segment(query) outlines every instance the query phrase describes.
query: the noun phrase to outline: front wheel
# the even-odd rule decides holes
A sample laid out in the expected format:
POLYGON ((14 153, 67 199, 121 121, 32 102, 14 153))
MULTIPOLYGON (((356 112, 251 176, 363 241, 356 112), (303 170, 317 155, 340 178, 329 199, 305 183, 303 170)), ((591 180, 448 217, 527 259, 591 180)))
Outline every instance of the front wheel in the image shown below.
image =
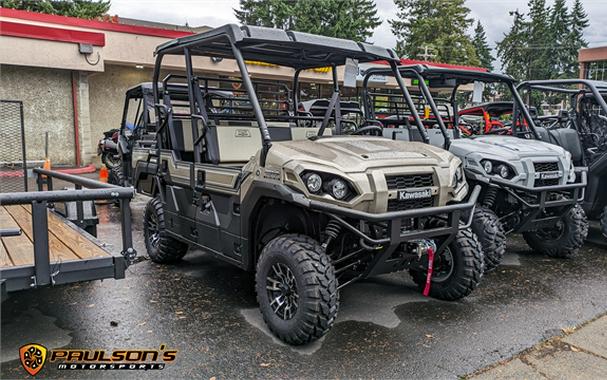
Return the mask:
POLYGON ((506 235, 503 226, 495 212, 485 206, 477 205, 475 208, 471 226, 472 230, 477 236, 482 248, 484 256, 484 271, 487 272, 494 270, 501 262, 506 250, 506 235))
POLYGON ((553 227, 523 232, 523 236, 529 247, 548 256, 558 258, 569 258, 574 256, 583 245, 588 233, 588 222, 585 213, 580 205, 577 204, 565 213, 561 217, 553 227))
MULTIPOLYGON (((468 296, 478 285, 482 277, 484 265, 481 244, 470 228, 460 230, 453 241, 440 253, 435 256, 433 263, 433 274, 431 279, 430 296, 441 300, 454 301, 468 296)), ((410 270, 411 276, 420 289, 424 288, 426 282, 427 268, 427 263, 421 266, 410 270)))
POLYGON ((334 268, 324 250, 314 239, 303 235, 289 234, 274 238, 265 246, 258 260, 256 272, 256 290, 259 306, 265 322, 273 333, 281 340, 292 345, 299 345, 308 343, 318 339, 327 333, 334 323, 338 308, 338 294, 334 268))
POLYGON ((147 203, 144 215, 144 236, 146 249, 151 260, 157 263, 172 263, 181 259, 187 253, 188 245, 169 236, 166 229, 164 209, 160 198, 154 198, 147 203))

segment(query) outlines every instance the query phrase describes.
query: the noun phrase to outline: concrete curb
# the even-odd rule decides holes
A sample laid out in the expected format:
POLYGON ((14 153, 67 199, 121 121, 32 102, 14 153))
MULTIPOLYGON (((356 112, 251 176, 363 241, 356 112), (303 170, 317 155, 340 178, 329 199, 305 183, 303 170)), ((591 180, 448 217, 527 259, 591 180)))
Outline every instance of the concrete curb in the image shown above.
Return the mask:
POLYGON ((563 330, 563 335, 552 338, 524 351, 512 358, 482 369, 474 373, 464 376, 464 378, 477 380, 494 379, 553 379, 557 378, 574 379, 607 379, 607 315, 602 315, 578 327, 563 330))

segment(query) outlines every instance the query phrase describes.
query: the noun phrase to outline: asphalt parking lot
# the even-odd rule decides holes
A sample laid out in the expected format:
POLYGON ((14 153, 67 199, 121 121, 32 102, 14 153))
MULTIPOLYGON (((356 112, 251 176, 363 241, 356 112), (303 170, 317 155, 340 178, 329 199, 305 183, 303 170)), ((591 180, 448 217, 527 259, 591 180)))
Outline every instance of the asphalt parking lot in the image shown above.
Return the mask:
MULTIPOLYGON (((324 339, 306 347, 289 347, 279 342, 266 331, 255 301, 253 276, 198 251, 190 252, 179 265, 161 266, 144 259, 129 268, 126 280, 111 280, 14 293, 1 307, 1 378, 28 378, 18 359, 18 348, 25 343, 36 342, 51 348, 63 347, 88 349, 157 348, 162 344, 178 350, 177 360, 162 371, 135 372, 113 371, 100 372, 60 371, 47 365, 37 377, 164 377, 240 378, 245 377, 284 378, 289 377, 338 378, 455 378, 509 357, 543 340, 607 312, 607 249, 588 243, 574 260, 551 259, 531 252, 520 238, 512 237, 504 266, 484 277, 480 288, 465 300, 451 303, 425 298, 419 294, 406 273, 391 274, 355 284, 343 290, 337 323, 324 339)), ((98 209, 100 217, 99 239, 117 243, 117 209, 104 205, 98 209)), ((139 197, 133 202, 134 236, 139 255, 146 255, 142 242, 141 221, 146 198, 139 197)))

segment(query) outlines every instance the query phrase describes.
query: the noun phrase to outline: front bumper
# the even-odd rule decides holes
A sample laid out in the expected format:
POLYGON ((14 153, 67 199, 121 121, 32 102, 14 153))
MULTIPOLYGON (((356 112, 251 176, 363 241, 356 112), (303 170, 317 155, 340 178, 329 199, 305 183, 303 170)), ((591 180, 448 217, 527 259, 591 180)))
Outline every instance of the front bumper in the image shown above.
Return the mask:
MULTIPOLYGON (((349 231, 360 238, 361 242, 378 251, 368 269, 361 277, 368 277, 373 275, 395 271, 403 263, 399 258, 391 259, 391 257, 402 243, 423 239, 442 238, 437 250, 438 254, 451 243, 460 229, 468 228, 472 221, 473 211, 481 190, 481 185, 475 186, 466 202, 457 204, 393 212, 377 213, 370 213, 311 200, 300 194, 292 194, 293 202, 308 209, 324 213, 337 222, 349 231), (403 223, 431 216, 439 216, 445 219, 445 223, 441 226, 424 229, 410 229, 403 223), (382 223, 386 225, 384 236, 378 238, 370 236, 368 232, 369 225, 382 223), (466 220, 462 224, 461 219, 466 214, 466 220), (354 220, 358 225, 352 224, 354 220)), ((415 222, 411 225, 420 225, 415 222)))
POLYGON ((587 184, 587 168, 583 167, 575 168, 576 178, 580 178, 578 182, 568 184, 537 187, 529 187, 513 183, 507 180, 493 177, 489 178, 483 176, 472 174, 472 179, 501 189, 517 200, 529 214, 525 217, 523 221, 513 228, 513 232, 521 232, 549 226, 553 225, 560 216, 546 217, 541 217, 542 213, 549 209, 558 207, 569 208, 583 201, 585 194, 585 188, 587 184), (555 193, 559 195, 558 199, 549 199, 554 197, 555 193))

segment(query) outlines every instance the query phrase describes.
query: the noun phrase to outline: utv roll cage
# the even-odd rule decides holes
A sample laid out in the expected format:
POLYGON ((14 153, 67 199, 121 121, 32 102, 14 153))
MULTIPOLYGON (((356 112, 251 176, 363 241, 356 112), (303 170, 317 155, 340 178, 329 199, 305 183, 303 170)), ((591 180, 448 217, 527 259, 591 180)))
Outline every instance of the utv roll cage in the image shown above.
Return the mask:
POLYGON ((218 163, 217 145, 212 137, 212 121, 205 106, 205 98, 209 95, 201 84, 203 78, 194 74, 193 58, 203 56, 215 59, 233 59, 236 63, 256 121, 261 133, 262 144, 261 165, 265 167, 265 158, 272 145, 272 138, 261 106, 247 68, 247 61, 259 61, 269 64, 294 68, 292 99, 296 108, 298 102, 299 76, 303 70, 331 67, 334 91, 326 111, 323 117, 316 117, 308 114, 304 116, 299 115, 297 111, 287 115, 278 115, 273 118, 280 121, 313 120, 322 121, 317 136, 322 136, 330 120, 334 120, 338 135, 341 127, 340 97, 337 72, 337 67, 345 64, 349 58, 358 62, 387 61, 403 91, 407 91, 400 75, 396 69, 400 63, 394 51, 365 43, 350 41, 298 32, 229 24, 201 34, 179 38, 158 46, 155 52, 156 62, 152 85, 156 108, 159 114, 167 116, 158 118, 157 125, 159 148, 170 148, 176 137, 166 125, 172 117, 192 118, 192 135, 194 143, 194 162, 205 162, 218 163), (187 86, 189 103, 189 113, 173 115, 165 89, 171 84, 168 82, 176 79, 183 80, 192 85, 187 86), (170 74, 160 81, 160 70, 163 58, 168 55, 180 55, 185 57, 186 65, 186 76, 170 74))
MULTIPOLYGON (((542 140, 540 133, 530 112, 516 88, 516 81, 508 75, 486 72, 471 71, 422 65, 411 65, 409 66, 400 66, 398 70, 404 78, 416 79, 421 92, 435 118, 431 120, 433 125, 437 124, 444 138, 443 148, 449 150, 451 143, 451 136, 426 81, 431 85, 435 84, 445 87, 452 88, 449 101, 453 108, 453 137, 457 139, 461 138, 458 127, 459 123, 459 115, 456 98, 457 91, 460 86, 478 81, 489 83, 503 83, 509 89, 513 99, 513 134, 521 137, 542 140), (517 123, 521 116, 526 123, 517 123)), ((527 230, 534 227, 534 221, 544 209, 565 206, 569 207, 582 201, 585 193, 584 189, 587 184, 587 168, 575 168, 579 181, 562 185, 546 185, 530 188, 499 178, 485 178, 477 174, 466 171, 471 180, 492 186, 502 188, 523 204, 526 208, 534 210, 526 222, 522 223, 515 230, 519 232, 527 230), (553 200, 549 196, 556 191, 567 194, 568 198, 553 200), (531 194, 533 198, 525 197, 525 193, 531 194)), ((369 89, 369 80, 374 75, 391 75, 391 71, 380 67, 374 67, 366 71, 363 81, 363 101, 366 118, 375 119, 372 93, 369 89)), ((430 143, 428 135, 424 129, 419 131, 425 143, 430 143)), ((402 93, 405 98, 411 99, 410 93, 402 93)))
POLYGON ((596 81, 583 79, 565 79, 563 80, 545 80, 527 81, 519 84, 518 89, 530 93, 534 90, 544 92, 568 95, 569 109, 561 112, 557 115, 540 117, 539 121, 547 124, 546 136, 556 144, 568 148, 576 160, 588 166, 588 179, 583 206, 588 216, 593 218, 603 216, 601 222, 605 231, 607 231, 607 196, 604 191, 607 168, 607 101, 607 82, 596 81), (586 101, 592 102, 600 112, 595 115, 599 120, 593 120, 583 107, 587 107, 586 101), (571 129, 577 131, 564 138, 554 133, 556 128, 561 132, 567 132, 571 129), (568 120, 563 127, 563 119, 568 120), (598 124, 598 128, 592 127, 598 124))
MULTIPOLYGON (((502 83, 506 85, 512 94, 514 105, 514 111, 513 120, 519 120, 521 113, 525 121, 527 130, 520 128, 523 124, 513 123, 513 134, 526 137, 530 132, 535 139, 540 139, 533 118, 516 89, 516 81, 510 76, 496 73, 446 68, 423 65, 413 65, 409 66, 402 66, 398 69, 403 77, 417 80, 418 85, 432 112, 444 138, 444 148, 449 150, 450 140, 447 128, 432 94, 426 82, 443 84, 452 88, 449 102, 453 108, 453 132, 454 138, 461 138, 458 127, 460 116, 458 110, 456 98, 457 92, 460 86, 476 82, 495 83, 502 83)), ((374 75, 389 75, 391 71, 378 67, 367 70, 363 82, 363 93, 366 114, 375 118, 372 100, 373 93, 369 89, 369 80, 374 75)), ((426 131, 419 130, 425 141, 429 142, 426 131)))
MULTIPOLYGON (((595 132, 589 126, 590 122, 584 123, 581 121, 582 114, 580 99, 592 99, 603 113, 596 116, 604 123, 607 123, 607 82, 582 79, 564 79, 562 80, 538 80, 521 82, 517 87, 519 91, 526 91, 529 93, 534 90, 538 91, 545 92, 569 95, 569 109, 566 116, 571 120, 572 127, 578 132, 584 143, 586 149, 588 149, 589 142, 594 139, 595 132)), ((538 120, 554 119, 554 116, 540 116, 538 120)), ((558 116, 556 125, 560 124, 558 116)), ((552 128, 549 125, 548 129, 552 128)), ((604 134, 607 135, 607 130, 604 134)))

